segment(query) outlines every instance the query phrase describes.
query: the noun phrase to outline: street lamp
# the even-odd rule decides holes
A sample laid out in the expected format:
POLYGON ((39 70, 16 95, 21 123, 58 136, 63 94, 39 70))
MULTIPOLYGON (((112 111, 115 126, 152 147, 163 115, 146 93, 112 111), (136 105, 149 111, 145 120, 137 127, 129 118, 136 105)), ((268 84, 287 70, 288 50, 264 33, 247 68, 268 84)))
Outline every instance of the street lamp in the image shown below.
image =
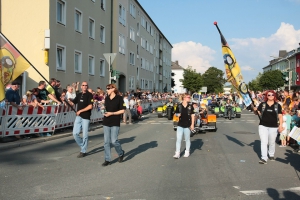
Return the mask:
POLYGON ((291 78, 290 71, 291 73, 290 68, 290 60, 289 60, 286 58, 281 57, 269 56, 275 58, 275 59, 279 59, 278 58, 287 60, 289 65, 288 66, 288 79, 289 77, 288 85, 288 90, 292 89, 291 88, 291 81, 290 76, 291 78))

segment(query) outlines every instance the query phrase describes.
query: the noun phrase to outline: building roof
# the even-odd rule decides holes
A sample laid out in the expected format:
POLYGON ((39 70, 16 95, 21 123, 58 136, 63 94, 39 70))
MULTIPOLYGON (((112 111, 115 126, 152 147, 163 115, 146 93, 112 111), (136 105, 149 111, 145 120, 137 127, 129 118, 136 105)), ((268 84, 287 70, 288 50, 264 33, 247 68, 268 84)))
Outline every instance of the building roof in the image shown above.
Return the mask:
POLYGON ((178 64, 178 61, 174 61, 176 62, 172 62, 171 66, 171 70, 182 69, 183 71, 184 68, 178 64))

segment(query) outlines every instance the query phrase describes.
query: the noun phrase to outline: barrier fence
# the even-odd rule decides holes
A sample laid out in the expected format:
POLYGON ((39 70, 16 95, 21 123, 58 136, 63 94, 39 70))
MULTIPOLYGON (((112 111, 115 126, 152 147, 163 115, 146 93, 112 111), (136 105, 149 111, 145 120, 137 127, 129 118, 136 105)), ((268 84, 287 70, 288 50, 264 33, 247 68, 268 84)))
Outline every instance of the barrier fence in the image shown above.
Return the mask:
MULTIPOLYGON (((14 136, 38 133, 49 132, 53 132, 57 129, 73 126, 76 114, 70 107, 63 105, 58 106, 56 105, 50 105, 44 106, 44 109, 37 107, 27 106, 23 107, 23 110, 19 110, 11 105, 7 105, 5 110, 0 109, 0 113, 3 113, 0 116, 0 137, 14 136)), ((97 107, 93 107, 92 111, 90 123, 101 122, 104 116, 100 109, 97 107)), ((151 101, 145 100, 141 102, 142 109, 146 111, 151 103, 153 108, 163 105, 166 101, 165 99, 161 99, 156 101, 151 101)))

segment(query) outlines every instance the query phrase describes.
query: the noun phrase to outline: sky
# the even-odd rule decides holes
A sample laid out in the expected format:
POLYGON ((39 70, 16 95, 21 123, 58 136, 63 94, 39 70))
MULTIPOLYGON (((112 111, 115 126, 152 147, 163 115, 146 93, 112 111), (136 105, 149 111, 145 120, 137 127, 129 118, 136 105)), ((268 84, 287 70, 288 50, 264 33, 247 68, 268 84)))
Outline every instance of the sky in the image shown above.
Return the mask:
POLYGON ((216 28, 213 23, 217 21, 219 27, 233 52, 240 67, 246 83, 256 78, 259 72, 263 72, 262 68, 268 65, 273 56, 279 56, 279 50, 285 50, 290 51, 299 47, 300 39, 300 0, 138 0, 141 5, 173 47, 172 52, 172 62, 177 60, 182 67, 192 66, 198 73, 204 73, 209 67, 213 66, 224 71, 224 65, 222 56, 220 36, 216 28))

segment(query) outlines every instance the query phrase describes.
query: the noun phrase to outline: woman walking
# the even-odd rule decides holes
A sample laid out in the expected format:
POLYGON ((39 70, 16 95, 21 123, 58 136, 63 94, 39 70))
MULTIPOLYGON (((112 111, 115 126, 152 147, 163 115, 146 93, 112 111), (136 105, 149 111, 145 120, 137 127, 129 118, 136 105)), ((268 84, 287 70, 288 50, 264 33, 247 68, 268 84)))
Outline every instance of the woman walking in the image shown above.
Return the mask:
POLYGON ((261 160, 258 162, 261 164, 267 164, 268 156, 269 153, 269 158, 271 162, 275 160, 274 156, 275 152, 275 142, 277 134, 277 130, 280 132, 284 131, 283 130, 283 126, 282 109, 281 105, 276 102, 277 100, 276 94, 274 91, 270 90, 265 92, 265 97, 264 102, 260 103, 260 105, 256 108, 257 107, 252 108, 256 111, 255 113, 260 115, 259 132, 259 134, 261 142, 261 160), (268 150, 268 146, 269 144, 269 148, 268 150))
POLYGON ((175 154, 173 157, 177 159, 180 157, 180 152, 182 137, 184 134, 186 144, 186 148, 185 152, 184 157, 189 157, 190 153, 190 147, 191 143, 190 140, 190 136, 191 130, 194 130, 194 111, 193 106, 189 103, 191 98, 189 94, 184 94, 183 96, 182 103, 180 103, 177 107, 175 112, 176 114, 179 118, 179 120, 177 128, 177 134, 176 149, 175 154))

